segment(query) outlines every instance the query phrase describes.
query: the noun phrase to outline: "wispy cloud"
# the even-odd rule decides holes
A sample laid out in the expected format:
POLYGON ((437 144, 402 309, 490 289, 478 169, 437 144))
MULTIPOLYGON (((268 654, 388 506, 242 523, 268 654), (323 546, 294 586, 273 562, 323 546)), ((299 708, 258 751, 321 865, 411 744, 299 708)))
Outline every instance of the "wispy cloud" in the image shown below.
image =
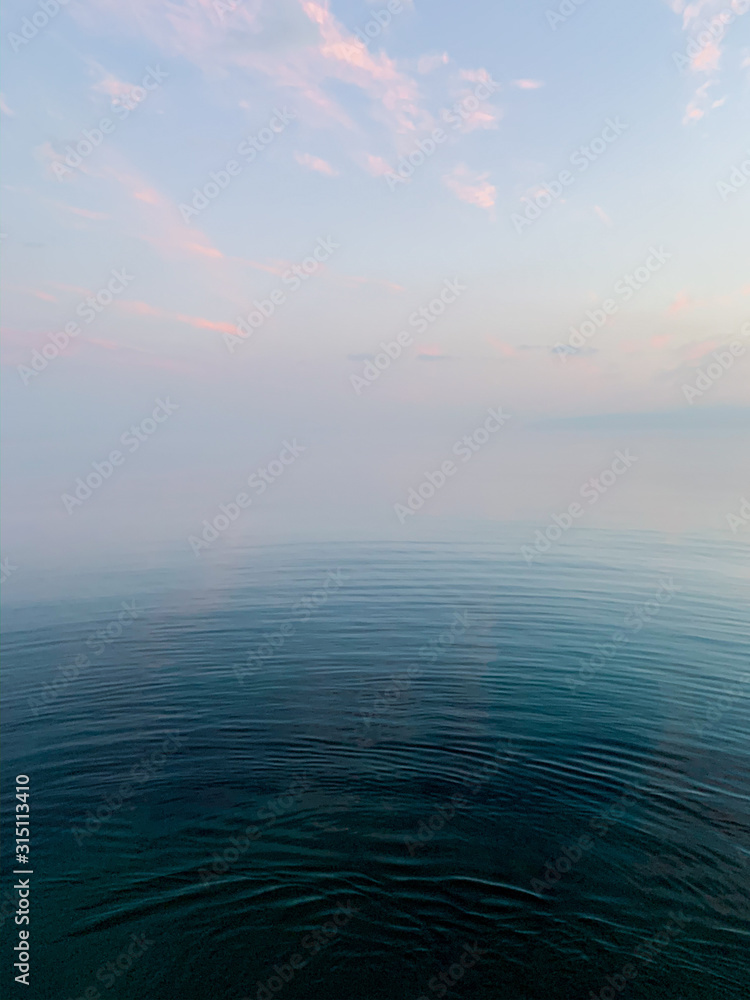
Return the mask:
POLYGON ((725 100, 710 101, 707 90, 719 83, 726 33, 734 30, 737 20, 747 14, 747 9, 739 11, 735 3, 728 4, 722 0, 666 0, 672 10, 681 17, 683 30, 685 34, 685 49, 680 53, 675 53, 675 62, 692 75, 698 74, 707 78, 695 91, 687 106, 682 121, 687 125, 699 122, 709 111, 721 106, 725 100), (732 20, 727 22, 724 17, 728 11, 732 20))
POLYGON ((496 200, 496 188, 488 180, 489 172, 480 173, 472 170, 464 164, 460 164, 451 171, 443 176, 444 183, 460 200, 493 213, 496 200))
POLYGON ((438 54, 424 55, 420 57, 417 63, 417 71, 423 75, 429 74, 441 66, 446 65, 451 61, 446 51, 438 54))
POLYGON ((338 176, 338 171, 333 168, 328 162, 321 158, 308 153, 295 152, 295 158, 298 163, 310 170, 315 171, 330 176, 338 176))
POLYGON ((693 97, 687 107, 683 119, 683 124, 689 124, 697 121, 704 117, 708 108, 710 100, 708 96, 708 89, 716 82, 709 80, 697 89, 693 97))
POLYGON ((364 154, 364 166, 368 173, 375 177, 382 177, 389 173, 392 169, 388 162, 381 157, 371 154, 364 154))
POLYGON ((197 317, 169 311, 138 300, 119 300, 118 305, 123 311, 142 316, 146 316, 175 322, 190 326, 194 328, 208 330, 221 333, 236 333, 236 327, 230 323, 211 320, 201 317, 197 317))
POLYGON ((92 221, 106 221, 111 219, 111 216, 107 213, 90 210, 57 202, 57 207, 66 212, 92 221))
POLYGON ((95 60, 91 58, 87 58, 90 73, 97 78, 92 87, 92 91, 97 94, 102 94, 112 98, 119 98, 131 93, 135 85, 119 79, 116 75, 108 71, 95 60))
POLYGON ((682 290, 676 297, 670 305, 667 311, 669 315, 674 315, 686 309, 690 303, 690 297, 687 292, 688 291, 682 290))

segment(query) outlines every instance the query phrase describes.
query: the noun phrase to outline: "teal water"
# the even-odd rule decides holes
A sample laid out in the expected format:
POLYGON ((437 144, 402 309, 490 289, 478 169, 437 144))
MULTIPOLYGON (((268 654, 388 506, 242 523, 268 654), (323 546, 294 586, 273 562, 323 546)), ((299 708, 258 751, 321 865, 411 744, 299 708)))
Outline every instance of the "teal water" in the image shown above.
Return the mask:
POLYGON ((748 547, 717 539, 583 532, 529 567, 520 556, 521 536, 438 544, 331 544, 247 548, 210 564, 76 581, 86 599, 26 600, 6 607, 4 644, 5 820, 11 771, 31 777, 33 997, 209 1000, 280 997, 337 1000, 413 1000, 443 996, 519 1000, 630 997, 738 1000, 747 996, 750 895, 750 644, 748 547))

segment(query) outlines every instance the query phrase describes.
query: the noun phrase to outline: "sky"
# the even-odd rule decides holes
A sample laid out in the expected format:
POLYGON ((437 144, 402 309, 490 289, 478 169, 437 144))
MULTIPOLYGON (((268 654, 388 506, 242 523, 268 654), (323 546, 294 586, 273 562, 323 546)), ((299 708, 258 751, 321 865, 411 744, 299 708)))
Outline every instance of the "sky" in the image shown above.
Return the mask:
POLYGON ((726 530, 726 517, 747 495, 748 378, 750 346, 750 182, 750 4, 744 0, 575 0, 477 3, 290 0, 9 1, 3 11, 2 349, 5 551, 36 563, 117 547, 175 544, 191 554, 188 537, 294 440, 305 449, 217 546, 251 532, 379 522, 395 533, 432 518, 548 519, 629 445, 644 455, 618 486, 610 514, 627 510, 630 523, 726 530), (417 515, 399 519, 395 509, 496 407, 512 417, 417 515), (123 461, 79 505, 63 498, 115 449, 123 461), (146 421, 135 446, 122 437, 146 421), (726 357, 716 379, 700 374, 726 357))

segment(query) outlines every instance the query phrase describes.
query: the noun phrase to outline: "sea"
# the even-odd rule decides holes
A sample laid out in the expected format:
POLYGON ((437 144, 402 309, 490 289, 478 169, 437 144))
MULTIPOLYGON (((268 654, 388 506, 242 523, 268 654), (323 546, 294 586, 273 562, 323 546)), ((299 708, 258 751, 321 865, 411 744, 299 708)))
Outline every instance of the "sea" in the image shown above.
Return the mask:
POLYGON ((582 529, 528 558, 528 532, 506 524, 447 540, 275 542, 236 546, 205 562, 188 557, 72 574, 54 593, 22 593, 4 603, 2 722, 4 769, 3 995, 59 1000, 415 1000, 445 996, 477 1000, 747 1000, 750 988, 750 545, 723 535, 582 529), (17 903, 9 871, 21 869, 30 880, 31 987, 14 983, 10 957, 17 903), (12 818, 17 788, 28 788, 30 831, 28 861, 13 858, 12 818))

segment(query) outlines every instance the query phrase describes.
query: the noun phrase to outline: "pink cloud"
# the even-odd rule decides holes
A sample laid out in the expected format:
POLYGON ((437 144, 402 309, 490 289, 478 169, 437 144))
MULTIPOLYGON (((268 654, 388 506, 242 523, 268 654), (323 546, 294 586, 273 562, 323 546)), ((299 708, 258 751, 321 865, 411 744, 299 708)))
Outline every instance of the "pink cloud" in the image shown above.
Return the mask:
POLYGON ((363 89, 379 104, 382 119, 390 125, 397 134, 412 132, 431 123, 431 117, 419 105, 419 89, 415 81, 397 69, 396 64, 382 50, 376 57, 355 35, 351 34, 341 25, 330 11, 327 1, 319 3, 314 0, 302 0, 301 5, 304 12, 319 27, 320 39, 316 54, 323 60, 322 66, 313 64, 308 69, 308 89, 314 93, 319 86, 316 76, 334 75, 363 89))
POLYGON ((694 345, 686 352, 686 360, 698 360, 706 355, 706 354, 720 346, 720 342, 713 340, 709 340, 694 345))
POLYGON ((717 0, 694 0, 694 2, 685 4, 684 2, 675 4, 673 8, 675 12, 683 14, 683 27, 686 29, 691 26, 692 22, 698 20, 704 13, 709 14, 708 8, 715 8, 717 14, 725 5, 717 0))
POLYGON ((538 89, 544 86, 543 81, 528 79, 520 79, 512 81, 512 86, 513 86, 519 89, 529 90, 538 89))
POLYGON ((683 124, 687 124, 691 122, 699 120, 705 115, 708 104, 708 97, 707 93, 709 88, 714 85, 715 81, 709 80, 697 88, 694 96, 688 105, 683 120, 683 124))
POLYGON ((60 204, 59 207, 68 212, 77 216, 91 220, 100 221, 104 221, 108 220, 112 217, 106 213, 93 211, 90 210, 68 205, 60 204))
MULTIPOLYGON (((399 155, 411 152, 416 138, 433 128, 436 122, 425 104, 418 80, 382 50, 374 53, 334 16, 328 0, 295 0, 282 4, 284 21, 297 37, 297 44, 269 50, 257 43, 265 14, 273 4, 265 0, 242 0, 231 12, 231 27, 236 43, 227 46, 227 26, 215 14, 213 0, 193 0, 181 3, 154 4, 152 0, 131 0, 127 5, 115 0, 91 0, 85 5, 77 5, 70 13, 90 31, 127 35, 145 40, 168 58, 192 61, 210 80, 237 71, 250 77, 264 76, 283 93, 283 99, 309 127, 330 127, 331 123, 344 127, 354 142, 365 144, 361 114, 355 122, 336 96, 338 82, 359 89, 369 101, 369 114, 391 137, 399 155), (308 23, 300 24, 299 12, 308 23), (241 37, 250 44, 239 44, 241 37)), ((109 79, 107 86, 113 90, 117 83, 109 79)))
POLYGON ((612 226, 613 224, 611 219, 605 211, 599 206, 595 204, 594 209, 597 215, 604 224, 608 226, 612 226))
POLYGON ((456 167, 449 173, 443 176, 443 180, 447 187, 462 201, 492 212, 496 201, 496 188, 487 180, 490 172, 480 173, 473 171, 465 165, 461 164, 456 167))
POLYGON ((280 260, 272 259, 272 262, 264 264, 259 262, 243 258, 232 258, 254 269, 278 276, 282 275, 291 267, 293 262, 285 260, 280 260))
POLYGON ((501 113, 492 108, 480 108, 468 113, 464 112, 461 125, 461 131, 466 132, 470 132, 480 128, 485 129, 494 129, 501 117, 501 113))
POLYGON ((206 329, 226 333, 232 333, 236 332, 236 328, 233 324, 224 322, 218 322, 199 317, 193 317, 182 314, 175 314, 174 319, 179 322, 192 326, 199 329, 206 329))
POLYGON ((145 202, 147 204, 154 205, 158 205, 160 201, 160 197, 154 189, 147 188, 142 190, 133 191, 133 197, 137 200, 145 202))
POLYGON ((14 291, 24 294, 30 295, 40 300, 55 303, 59 300, 54 296, 41 290, 32 288, 7 285, 6 290, 7 292, 14 291))
POLYGON ((321 158, 312 155, 308 153, 303 153, 295 152, 295 159, 301 165, 313 171, 319 172, 328 176, 338 176, 338 172, 326 161, 321 158))
MULTIPOLYGON (((724 10, 732 8, 736 5, 716 0, 695 0, 691 4, 682 0, 666 0, 676 14, 681 15, 686 45, 684 50, 680 53, 682 66, 689 66, 690 71, 709 77, 698 89, 686 108, 682 121, 686 126, 698 122, 710 111, 722 106, 724 98, 710 103, 707 94, 707 88, 718 84, 723 42, 728 29, 720 17, 724 10), (711 29, 710 34, 703 30, 707 26, 711 29)), ((735 19, 738 12, 734 9, 735 19)))
POLYGON ((118 306, 125 311, 140 315, 161 317, 167 314, 163 310, 152 306, 142 301, 134 300, 118 300, 118 306))
POLYGON ((469 70, 465 69, 458 72, 461 79, 476 83, 492 84, 491 74, 485 68, 481 68, 474 70, 469 70))
POLYGON ((205 318, 190 316, 179 313, 172 313, 161 308, 152 306, 145 302, 137 300, 118 300, 118 306, 123 310, 137 315, 153 317, 181 323, 200 329, 205 329, 225 333, 235 333, 235 326, 230 323, 213 321, 205 318))
POLYGON ((120 187, 129 201, 141 211, 135 212, 130 208, 127 214, 137 236, 158 249, 166 259, 187 256, 207 257, 219 260, 224 257, 221 251, 212 245, 207 236, 193 225, 188 226, 181 217, 178 205, 160 192, 131 169, 117 165, 100 168, 95 175, 112 181, 120 187))
POLYGON ((186 242, 184 245, 185 248, 197 254, 210 257, 216 259, 223 259, 224 255, 217 248, 194 242, 186 242))
POLYGON ((669 315, 674 315, 684 310, 689 306, 691 301, 687 291, 681 291, 670 305, 667 311, 669 315))
POLYGON ((381 157, 370 154, 365 154, 365 168, 372 176, 379 177, 388 174, 392 169, 388 163, 381 157))
POLYGON ((521 356, 521 353, 512 345, 497 338, 488 335, 487 340, 497 353, 506 358, 517 358, 521 356))
POLYGON ((715 41, 710 41, 705 47, 691 59, 691 68, 696 72, 709 72, 717 69, 721 60, 721 50, 715 41))
POLYGON ((87 59, 91 72, 99 76, 98 81, 93 85, 92 90, 97 93, 100 93, 112 98, 116 98, 124 96, 130 93, 134 89, 134 85, 121 80, 113 74, 104 69, 100 64, 93 59, 87 59))

